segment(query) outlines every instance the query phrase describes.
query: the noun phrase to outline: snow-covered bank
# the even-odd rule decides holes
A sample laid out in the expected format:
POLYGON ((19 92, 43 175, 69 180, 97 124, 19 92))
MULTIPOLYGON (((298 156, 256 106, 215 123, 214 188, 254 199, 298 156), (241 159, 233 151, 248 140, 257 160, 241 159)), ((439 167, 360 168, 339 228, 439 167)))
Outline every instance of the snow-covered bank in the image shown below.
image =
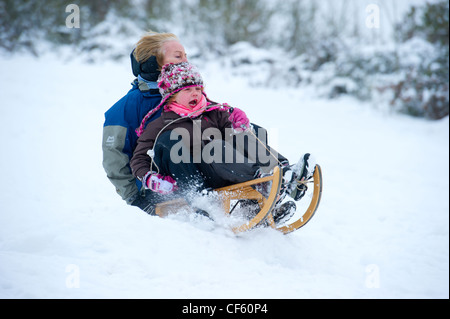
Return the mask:
POLYGON ((323 168, 324 190, 321 206, 312 221, 298 232, 285 236, 268 229, 259 230, 237 237, 225 229, 201 222, 188 223, 184 221, 150 217, 125 204, 115 193, 101 166, 101 141, 103 113, 129 89, 132 79, 128 61, 88 65, 75 61, 64 63, 50 55, 38 59, 19 57, 0 60, 1 125, 0 132, 3 137, 1 163, 3 169, 0 196, 0 297, 5 298, 449 298, 449 119, 433 122, 379 112, 350 98, 331 101, 313 98, 308 90, 249 88, 244 80, 230 76, 228 72, 213 64, 201 66, 205 79, 208 97, 246 109, 251 120, 270 129, 270 141, 282 153, 294 162, 305 151, 314 153, 323 168))

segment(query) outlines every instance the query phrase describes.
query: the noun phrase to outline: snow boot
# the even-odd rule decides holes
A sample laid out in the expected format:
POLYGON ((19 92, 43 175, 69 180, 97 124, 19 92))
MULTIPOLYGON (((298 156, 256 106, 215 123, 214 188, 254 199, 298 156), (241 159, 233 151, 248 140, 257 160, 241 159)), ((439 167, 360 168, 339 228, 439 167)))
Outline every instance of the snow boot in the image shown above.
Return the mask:
POLYGON ((246 218, 251 219, 255 217, 258 213, 260 210, 260 206, 257 200, 247 199, 240 199, 234 206, 230 212, 231 215, 239 205, 239 214, 243 214, 246 218))
MULTIPOLYGON (((257 184, 256 184, 251 187, 260 193, 266 198, 270 197, 269 196, 272 184, 271 182, 265 182, 257 184)), ((264 173, 260 170, 262 169, 260 169, 259 168, 254 177, 254 179, 264 178, 263 177, 269 176, 272 174, 264 173)))
POLYGON ((288 201, 273 210, 272 214, 275 224, 278 225, 283 223, 290 219, 295 213, 296 211, 296 203, 293 201, 288 201))
POLYGON ((207 218, 211 220, 211 221, 215 221, 214 220, 207 211, 206 211, 202 209, 196 208, 194 211, 194 213, 198 215, 198 216, 202 216, 207 218))
POLYGON ((287 194, 296 201, 299 201, 305 194, 307 189, 307 185, 302 181, 306 181, 312 177, 315 169, 316 163, 313 157, 309 153, 305 153, 301 158, 298 163, 285 170, 283 175, 284 181, 283 190, 284 194, 287 194))

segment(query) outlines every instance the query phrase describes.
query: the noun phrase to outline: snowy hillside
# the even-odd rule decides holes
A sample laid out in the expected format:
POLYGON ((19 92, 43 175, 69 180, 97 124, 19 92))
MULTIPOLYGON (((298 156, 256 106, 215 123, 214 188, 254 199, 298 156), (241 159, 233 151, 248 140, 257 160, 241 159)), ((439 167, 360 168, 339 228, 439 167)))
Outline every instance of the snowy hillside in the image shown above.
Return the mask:
POLYGON ((246 110, 251 120, 270 129, 270 143, 294 163, 304 151, 313 153, 323 168, 324 184, 321 206, 315 217, 300 231, 286 236, 264 228, 237 237, 226 229, 203 222, 151 217, 122 202, 107 179, 102 167, 101 145, 103 113, 129 90, 132 78, 127 61, 89 65, 77 61, 63 62, 49 54, 38 59, 19 57, 0 59, 0 133, 2 137, 0 208, 0 298, 449 298, 449 118, 433 122, 383 112, 350 98, 320 100, 310 90, 249 88, 244 79, 233 77, 217 64, 201 65, 209 97, 246 110))

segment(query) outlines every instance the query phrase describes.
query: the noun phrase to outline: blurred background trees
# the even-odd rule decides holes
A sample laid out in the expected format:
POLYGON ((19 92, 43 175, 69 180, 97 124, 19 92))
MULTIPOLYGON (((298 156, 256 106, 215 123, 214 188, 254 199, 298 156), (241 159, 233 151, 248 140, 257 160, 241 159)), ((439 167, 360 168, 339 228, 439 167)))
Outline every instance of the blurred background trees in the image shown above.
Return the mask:
POLYGON ((399 68, 405 70, 404 75, 397 83, 393 83, 395 95, 392 103, 406 113, 417 116, 423 116, 428 118, 439 119, 449 114, 449 5, 447 1, 441 1, 434 3, 429 3, 421 7, 412 7, 401 23, 397 25, 397 35, 401 43, 416 43, 415 47, 407 47, 412 51, 416 51, 418 55, 418 61, 405 63, 401 60, 399 68))
POLYGON ((146 30, 175 32, 182 40, 191 55, 199 60, 222 59, 238 73, 245 73, 254 85, 287 85, 291 86, 316 85, 321 95, 333 98, 348 94, 364 100, 387 100, 392 110, 430 119, 441 119, 449 114, 449 49, 449 1, 437 0, 430 1, 410 0, 378 0, 381 21, 378 29, 367 26, 367 6, 374 1, 364 0, 229 0, 85 0, 73 1, 51 0, 42 1, 34 0, 22 1, 0 0, 0 50, 3 54, 30 53, 38 55, 48 50, 70 47, 74 53, 85 54, 92 62, 99 58, 127 58, 133 46, 146 30), (71 2, 80 8, 80 28, 69 28, 65 25, 68 14, 65 9, 71 2))

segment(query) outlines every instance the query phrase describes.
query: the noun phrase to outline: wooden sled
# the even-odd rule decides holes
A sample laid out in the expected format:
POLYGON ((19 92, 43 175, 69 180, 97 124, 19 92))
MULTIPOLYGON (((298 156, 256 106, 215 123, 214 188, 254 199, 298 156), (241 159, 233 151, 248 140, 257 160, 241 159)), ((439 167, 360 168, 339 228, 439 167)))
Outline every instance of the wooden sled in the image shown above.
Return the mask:
MULTIPOLYGON (((259 211, 242 224, 232 227, 233 233, 241 233, 260 226, 269 226, 285 234, 289 233, 304 226, 312 217, 316 211, 321 199, 322 187, 322 180, 321 167, 317 165, 312 179, 308 180, 308 183, 313 183, 313 194, 311 202, 306 212, 297 219, 293 221, 289 220, 285 225, 278 227, 275 223, 272 215, 272 211, 277 201, 281 187, 282 179, 281 168, 275 167, 273 175, 229 186, 215 190, 217 193, 226 214, 232 214, 234 207, 232 209, 232 203, 241 200, 251 200, 259 205, 259 211), (262 183, 270 183, 270 190, 266 197, 254 189, 255 185, 262 183)), ((182 209, 190 209, 189 205, 185 200, 181 198, 158 204, 155 209, 155 214, 163 218, 182 209)))

